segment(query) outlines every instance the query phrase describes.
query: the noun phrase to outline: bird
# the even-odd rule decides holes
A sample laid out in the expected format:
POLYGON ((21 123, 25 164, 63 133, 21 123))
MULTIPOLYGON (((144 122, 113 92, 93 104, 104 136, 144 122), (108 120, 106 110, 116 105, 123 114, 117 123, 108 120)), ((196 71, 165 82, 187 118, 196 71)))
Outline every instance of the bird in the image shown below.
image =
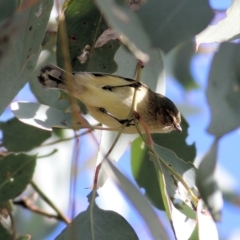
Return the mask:
POLYGON ((181 125, 181 114, 175 105, 170 99, 163 95, 152 91, 146 84, 132 79, 106 73, 82 72, 78 72, 68 73, 62 69, 54 65, 49 64, 42 68, 38 79, 41 85, 47 89, 57 89, 68 92, 66 85, 66 75, 70 73, 71 81, 71 95, 81 101, 86 107, 90 115, 102 124, 109 128, 118 131, 125 123, 124 133, 129 134, 133 134, 139 132, 134 124, 138 124, 139 129, 142 131, 146 130, 140 121, 136 121, 132 118, 128 119, 129 113, 132 107, 134 92, 136 89, 136 96, 135 101, 136 105, 135 114, 137 118, 142 120, 150 133, 167 133, 176 130, 180 132, 182 131, 181 125))

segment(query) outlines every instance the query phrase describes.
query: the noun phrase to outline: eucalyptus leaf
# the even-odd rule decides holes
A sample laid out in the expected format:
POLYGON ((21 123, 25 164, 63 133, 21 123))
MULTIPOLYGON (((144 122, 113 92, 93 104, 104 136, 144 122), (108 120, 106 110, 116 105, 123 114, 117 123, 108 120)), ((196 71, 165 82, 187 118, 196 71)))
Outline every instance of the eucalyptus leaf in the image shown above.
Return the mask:
MULTIPOLYGON (((67 31, 67 35, 69 47, 70 58, 71 64, 73 71, 93 71, 106 72, 111 73, 115 71, 117 67, 113 60, 114 54, 119 46, 119 43, 116 41, 110 42, 100 48, 94 48, 95 43, 100 35, 107 29, 107 26, 99 11, 92 0, 73 0, 69 1, 65 4, 65 20, 67 31), (85 52, 86 46, 90 46, 90 54, 86 56, 86 61, 82 63, 80 62, 79 57, 85 52)), ((58 28, 57 53, 57 65, 63 68, 64 61, 63 57, 62 50, 64 42, 63 43, 62 35, 59 30, 61 28, 58 28)))
POLYGON ((197 49, 200 44, 204 43, 208 43, 223 42, 232 40, 240 38, 240 1, 236 0, 232 0, 232 5, 227 9, 226 14, 227 15, 224 19, 220 21, 215 25, 208 26, 207 28, 196 36, 196 39, 197 49))
POLYGON ((24 102, 15 102, 11 104, 11 109, 14 115, 21 121, 27 124, 46 130, 51 131, 53 127, 62 128, 72 128, 72 124, 71 115, 70 113, 65 113, 61 110, 44 105, 36 103, 24 102))
POLYGON ((217 158, 218 141, 216 139, 209 151, 203 159, 200 164, 197 172, 196 179, 196 183, 199 190, 201 196, 207 206, 215 221, 220 221, 221 217, 221 212, 223 207, 223 203, 222 194, 219 188, 216 180, 214 174, 216 168, 217 158))
POLYGON ((149 202, 147 200, 131 182, 131 181, 124 176, 116 167, 112 162, 107 159, 106 160, 102 166, 104 172, 110 176, 111 178, 115 183, 125 194, 139 213, 142 216, 154 239, 164 239, 168 240, 170 238, 169 237, 163 225, 158 216, 157 216, 149 202))
POLYGON ((78 239, 87 240, 101 239, 108 240, 116 240, 120 239, 129 240, 134 240, 138 239, 138 238, 132 227, 129 224, 122 216, 117 213, 113 211, 104 210, 99 208, 94 201, 93 204, 88 207, 86 211, 81 212, 71 223, 71 224, 64 229, 55 239, 58 240, 80 240, 78 239))
MULTIPOLYGON (((14 37, 14 56, 8 61, 1 62, 0 75, 0 115, 9 103, 24 85, 30 78, 36 63, 39 53, 40 46, 46 29, 47 22, 48 22, 53 3, 53 0, 40 0, 40 1, 23 10, 22 9, 16 12, 13 25, 15 29, 18 29, 17 33, 14 37)), ((24 4, 27 1, 23 1, 24 4)))
POLYGON ((32 156, 21 153, 22 154, 9 154, 0 160, 0 202, 6 201, 14 198, 18 195, 26 188, 27 184, 31 181, 34 171, 36 164, 36 156, 32 156))
POLYGON ((121 36, 121 41, 132 51, 136 58, 144 62, 148 62, 149 58, 148 54, 150 50, 150 41, 146 33, 142 27, 141 22, 135 14, 126 6, 118 4, 114 1, 108 0, 97 0, 96 3, 99 8, 103 14, 110 27, 112 27, 119 35, 122 34, 125 36, 121 36))
POLYGON ((198 240, 204 240, 208 239, 215 240, 219 240, 218 232, 217 227, 212 217, 204 208, 204 204, 202 200, 199 200, 199 202, 197 208, 197 212, 198 230, 198 240))
POLYGON ((208 101, 211 111, 211 120, 210 125, 207 130, 212 134, 219 138, 225 134, 239 127, 240 125, 240 76, 240 45, 232 43, 223 43, 220 47, 218 52, 214 56, 209 77, 207 91, 207 97, 208 101))
POLYGON ((138 12, 136 12, 142 25, 147 33, 147 36, 151 39, 151 43, 153 47, 158 47, 164 51, 167 52, 180 43, 187 39, 193 38, 196 34, 203 30, 210 22, 214 16, 212 9, 211 9, 207 0, 190 0, 192 1, 184 0, 152 0, 147 2, 141 6, 138 12))
POLYGON ((7 148, 8 151, 17 152, 25 151, 29 151, 34 148, 37 147, 51 136, 51 132, 45 131, 41 129, 36 129, 36 128, 21 122, 17 119, 16 118, 12 118, 6 122, 0 122, 0 129, 2 130, 3 136, 2 143, 5 148, 7 148))
POLYGON ((173 50, 170 54, 171 54, 175 55, 171 58, 173 61, 172 65, 173 63, 172 70, 174 75, 176 79, 185 89, 186 90, 190 90, 194 89, 198 87, 198 85, 194 79, 193 75, 191 72, 191 61, 193 56, 195 52, 195 46, 192 40, 187 40, 174 49, 173 50))

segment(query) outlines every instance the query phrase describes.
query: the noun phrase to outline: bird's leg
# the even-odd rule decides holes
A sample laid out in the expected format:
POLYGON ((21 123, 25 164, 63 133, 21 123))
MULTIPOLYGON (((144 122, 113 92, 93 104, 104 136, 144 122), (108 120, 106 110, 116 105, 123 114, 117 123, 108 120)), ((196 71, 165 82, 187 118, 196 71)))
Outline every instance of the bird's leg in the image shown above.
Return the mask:
POLYGON ((104 108, 99 108, 100 111, 105 114, 111 117, 117 121, 121 124, 125 124, 126 122, 126 127, 132 126, 136 125, 134 124, 134 120, 133 118, 129 119, 119 119, 114 116, 110 113, 104 108))
POLYGON ((142 70, 144 67, 144 65, 142 61, 138 60, 136 67, 135 78, 137 82, 140 82, 142 71, 142 70))
POLYGON ((103 86, 102 89, 112 91, 112 89, 116 88, 127 87, 132 87, 136 89, 140 87, 142 84, 139 82, 135 82, 133 83, 127 84, 114 86, 108 85, 103 86))

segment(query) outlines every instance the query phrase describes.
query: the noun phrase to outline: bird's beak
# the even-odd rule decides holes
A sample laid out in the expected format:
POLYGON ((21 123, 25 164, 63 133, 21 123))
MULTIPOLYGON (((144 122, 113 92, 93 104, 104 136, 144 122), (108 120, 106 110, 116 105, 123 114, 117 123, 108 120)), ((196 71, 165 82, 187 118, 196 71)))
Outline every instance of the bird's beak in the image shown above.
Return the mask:
POLYGON ((182 129, 180 125, 179 124, 175 124, 177 125, 174 125, 174 127, 178 132, 182 132, 182 129))

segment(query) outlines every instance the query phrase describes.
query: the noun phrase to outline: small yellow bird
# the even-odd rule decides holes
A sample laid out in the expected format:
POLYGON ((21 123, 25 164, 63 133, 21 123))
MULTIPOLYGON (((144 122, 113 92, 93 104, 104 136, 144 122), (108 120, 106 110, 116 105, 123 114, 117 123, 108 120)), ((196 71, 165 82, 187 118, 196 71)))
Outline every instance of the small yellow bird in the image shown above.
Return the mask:
MULTIPOLYGON (((119 130, 122 124, 126 122, 126 127, 123 132, 132 134, 137 132, 133 119, 127 120, 132 105, 134 90, 137 89, 136 100, 136 111, 138 115, 144 122, 150 133, 165 133, 173 130, 182 131, 180 124, 181 122, 181 115, 174 103, 166 97, 160 94, 154 92, 146 85, 140 82, 131 79, 104 73, 76 72, 72 73, 73 89, 71 94, 84 103, 90 114, 98 121, 107 127, 119 130)), ((62 69, 53 65, 47 65, 41 69, 40 77, 38 77, 39 81, 44 87, 60 89, 67 92, 64 79, 67 73, 62 69)), ((140 124, 138 124, 139 128, 144 132, 144 127, 140 124)))

